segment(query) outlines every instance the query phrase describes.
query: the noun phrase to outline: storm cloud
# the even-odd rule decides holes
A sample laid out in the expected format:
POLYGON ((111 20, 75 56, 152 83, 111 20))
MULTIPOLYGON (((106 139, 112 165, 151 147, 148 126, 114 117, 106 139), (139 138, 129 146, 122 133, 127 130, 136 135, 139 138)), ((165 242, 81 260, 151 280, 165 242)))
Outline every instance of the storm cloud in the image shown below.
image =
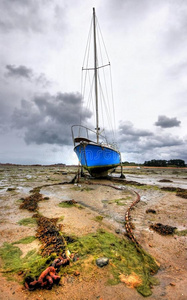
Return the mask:
POLYGON ((119 126, 120 141, 127 140, 134 141, 132 140, 136 141, 138 140, 142 137, 152 136, 154 134, 148 130, 136 128, 134 126, 131 122, 122 122, 119 126))
MULTIPOLYGON (((186 152, 187 142, 184 138, 180 138, 171 134, 161 134, 159 135, 152 132, 151 134, 134 136, 132 131, 132 134, 124 135, 119 137, 120 143, 120 150, 123 154, 123 160, 132 161, 137 160, 135 161, 140 161, 144 162, 145 160, 156 159, 163 159, 180 158, 186 161, 187 157, 186 152)), ((144 130, 141 131, 144 132, 144 130)))
POLYGON ((119 128, 119 135, 118 139, 120 140, 122 146, 120 147, 124 148, 123 151, 127 151, 127 149, 132 152, 137 149, 140 149, 137 151, 145 151, 157 148, 171 147, 175 146, 179 146, 184 144, 184 140, 180 138, 176 137, 171 134, 163 135, 159 135, 149 130, 135 128, 133 124, 130 122, 126 122, 125 124, 121 124, 119 128))
POLYGON ((81 109, 82 105, 82 100, 80 94, 76 93, 57 93, 56 95, 52 95, 48 93, 45 93, 35 97, 32 101, 22 100, 21 103, 21 107, 15 109, 12 118, 12 127, 24 131, 24 139, 27 144, 35 143, 36 144, 45 144, 68 145, 72 144, 71 133, 71 125, 80 123, 80 115, 82 118, 82 122, 87 120, 92 116, 89 110, 81 109))
POLYGON ((43 73, 38 74, 33 71, 32 69, 27 67, 23 65, 18 66, 12 65, 6 65, 6 70, 7 70, 4 75, 7 77, 15 79, 24 79, 34 83, 43 87, 49 87, 52 83, 52 81, 48 80, 45 74, 43 73))
POLYGON ((158 116, 158 121, 155 122, 155 125, 164 128, 179 127, 181 122, 182 121, 177 120, 177 118, 176 117, 172 118, 170 118, 166 116, 162 115, 163 116, 158 116))
POLYGON ((26 67, 21 65, 17 67, 13 65, 6 65, 6 67, 7 71, 5 75, 9 77, 21 78, 25 78, 30 80, 33 76, 33 72, 32 69, 26 67))
POLYGON ((173 157, 176 158, 180 158, 185 160, 187 159, 187 155, 185 154, 185 150, 187 146, 187 139, 179 137, 171 133, 165 134, 162 132, 159 134, 149 130, 137 128, 130 122, 121 122, 119 126, 119 130, 118 139, 120 147, 120 150, 123 154, 123 161, 127 160, 128 161, 133 161, 135 157, 137 161, 143 161, 153 159, 169 159, 173 157), (178 153, 180 148, 180 154, 178 153))

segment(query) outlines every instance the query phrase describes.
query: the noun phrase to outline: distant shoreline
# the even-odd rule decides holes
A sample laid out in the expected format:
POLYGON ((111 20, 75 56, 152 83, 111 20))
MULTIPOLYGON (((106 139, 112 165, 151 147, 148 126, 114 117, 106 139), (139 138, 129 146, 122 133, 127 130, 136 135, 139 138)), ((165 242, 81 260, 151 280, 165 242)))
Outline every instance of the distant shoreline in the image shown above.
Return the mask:
MULTIPOLYGON (((24 167, 73 167, 78 168, 78 165, 67 165, 62 163, 54 164, 45 165, 39 164, 22 164, 4 163, 0 163, 0 168, 1 166, 24 167)), ((135 165, 131 166, 132 165, 124 166, 123 164, 123 169, 135 169, 139 168, 144 169, 185 169, 183 170, 187 169, 187 167, 177 167, 179 166, 168 167, 170 166, 166 167, 148 166, 145 166, 140 164, 139 165, 135 165)))

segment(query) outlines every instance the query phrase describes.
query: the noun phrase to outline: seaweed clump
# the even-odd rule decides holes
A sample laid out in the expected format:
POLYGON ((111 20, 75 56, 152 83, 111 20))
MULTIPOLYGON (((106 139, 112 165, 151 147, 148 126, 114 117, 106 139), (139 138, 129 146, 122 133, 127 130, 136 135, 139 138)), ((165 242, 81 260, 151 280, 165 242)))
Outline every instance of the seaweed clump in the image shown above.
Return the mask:
POLYGON ((43 258, 39 255, 37 253, 34 249, 30 251, 25 255, 27 256, 22 257, 22 252, 18 246, 15 246, 15 244, 20 244, 20 243, 24 244, 25 242, 29 243, 33 241, 33 237, 27 237, 27 241, 23 239, 13 243, 4 243, 2 247, 0 249, 0 256, 2 260, 2 264, 3 268, 5 271, 7 276, 12 273, 18 272, 26 274, 27 272, 31 272, 34 277, 38 273, 38 269, 45 268, 46 262, 50 259, 48 258, 43 258))
POLYGON ((73 199, 70 200, 62 201, 59 203, 59 207, 65 208, 69 208, 75 206, 76 206, 77 202, 73 199))
MULTIPOLYGON (((135 275, 138 280, 138 284, 134 286, 137 290, 140 293, 144 296, 148 296, 152 294, 151 286, 158 283, 151 275, 155 274, 158 270, 159 267, 153 257, 148 254, 142 249, 137 249, 134 244, 125 239, 121 239, 113 234, 108 232, 102 229, 97 231, 97 233, 88 234, 88 235, 77 238, 75 242, 70 243, 68 246, 70 251, 78 254, 79 259, 75 265, 84 268, 84 261, 92 261, 91 265, 94 273, 95 271, 96 260, 101 257, 109 258, 109 263, 107 267, 109 271, 108 276, 108 284, 115 285, 123 281, 122 277, 135 275)), ((91 266, 90 271, 91 273, 91 266)))
POLYGON ((164 225, 160 223, 158 223, 150 225, 150 229, 152 229, 162 235, 172 235, 175 231, 177 228, 172 226, 166 225, 164 225))
POLYGON ((35 240, 37 239, 33 236, 29 236, 24 238, 23 238, 18 241, 12 243, 13 245, 16 244, 27 244, 31 243, 35 240))
POLYGON ((174 181, 167 179, 162 179, 158 181, 161 182, 166 183, 169 182, 167 183, 172 183, 174 181))
POLYGON ((38 192, 37 192, 25 198, 23 198, 23 203, 18 207, 21 209, 28 209, 30 211, 36 211, 38 208, 38 202, 43 200, 43 195, 38 192))
POLYGON ((176 195, 176 196, 180 196, 179 197, 187 199, 187 190, 185 189, 179 189, 181 190, 177 190, 176 195))
POLYGON ((181 236, 186 236, 187 234, 187 229, 185 229, 180 231, 176 230, 175 233, 176 235, 181 236))
POLYGON ((36 225, 37 223, 36 224, 36 219, 34 218, 26 218, 19 220, 17 223, 20 225, 27 226, 31 226, 31 227, 36 225))
POLYGON ((187 189, 180 188, 170 187, 162 187, 161 189, 165 191, 176 192, 176 196, 187 199, 187 189))
POLYGON ((42 256, 47 256, 53 254, 51 253, 61 254, 66 248, 66 242, 59 229, 56 225, 58 218, 48 218, 43 216, 37 215, 35 215, 38 226, 36 236, 40 241, 42 244, 41 248, 40 248, 42 256))

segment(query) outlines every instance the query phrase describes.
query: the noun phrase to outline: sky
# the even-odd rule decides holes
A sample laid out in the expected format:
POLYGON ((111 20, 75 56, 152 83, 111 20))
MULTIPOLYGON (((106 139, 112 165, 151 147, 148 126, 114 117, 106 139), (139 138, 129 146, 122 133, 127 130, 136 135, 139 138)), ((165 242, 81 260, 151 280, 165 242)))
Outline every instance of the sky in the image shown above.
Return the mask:
POLYGON ((73 144, 71 134, 71 126, 79 123, 81 114, 83 124, 92 124, 92 113, 84 107, 85 102, 81 95, 81 86, 80 81, 82 64, 92 13, 94 6, 112 67, 113 92, 115 107, 116 136, 119 149, 122 155, 122 161, 142 163, 147 160, 156 159, 183 159, 187 164, 187 22, 187 0, 99 0, 0 0, 0 150, 0 163, 33 164, 53 164, 57 163, 76 164, 78 160, 73 150, 73 144))

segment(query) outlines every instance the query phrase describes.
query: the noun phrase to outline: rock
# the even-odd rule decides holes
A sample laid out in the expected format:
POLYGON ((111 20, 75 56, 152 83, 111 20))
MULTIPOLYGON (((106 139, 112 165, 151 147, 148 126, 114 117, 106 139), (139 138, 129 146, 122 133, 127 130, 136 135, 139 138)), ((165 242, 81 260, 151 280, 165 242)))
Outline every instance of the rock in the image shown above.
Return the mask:
POLYGON ((172 282, 170 284, 171 286, 175 286, 176 284, 172 282))
POLYGON ((148 209, 147 208, 146 213, 151 213, 156 214, 156 210, 152 209, 148 209))
POLYGON ((109 258, 104 257, 96 259, 96 262, 97 266, 101 267, 106 266, 109 262, 109 258))
POLYGON ((73 262, 77 262, 75 261, 79 260, 79 258, 77 254, 75 254, 72 256, 73 262))
POLYGON ((118 234, 120 234, 121 230, 120 232, 120 229, 116 229, 115 232, 118 234))

